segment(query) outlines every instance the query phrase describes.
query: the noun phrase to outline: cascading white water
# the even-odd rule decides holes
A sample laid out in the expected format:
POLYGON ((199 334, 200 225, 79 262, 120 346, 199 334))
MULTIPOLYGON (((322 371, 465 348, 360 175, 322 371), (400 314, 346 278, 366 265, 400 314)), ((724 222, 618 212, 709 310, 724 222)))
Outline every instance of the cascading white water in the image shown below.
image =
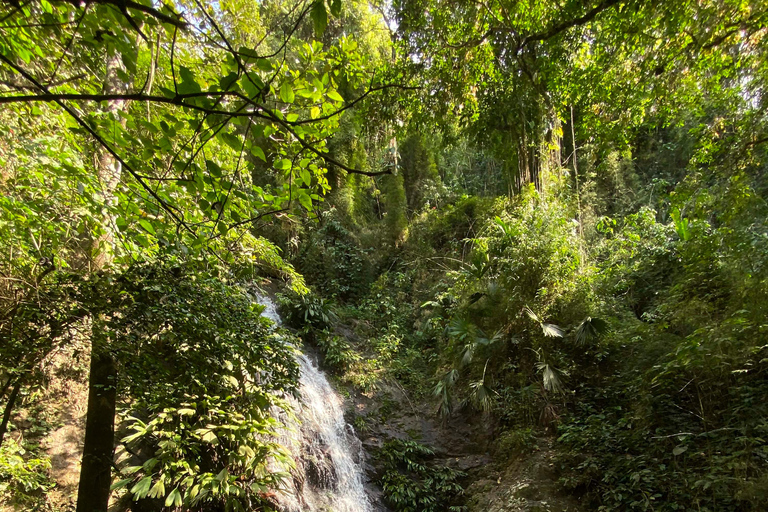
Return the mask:
MULTIPOLYGON (((343 415, 343 403, 324 375, 305 354, 298 357, 301 372, 300 385, 300 400, 292 402, 301 422, 292 432, 286 432, 281 440, 292 453, 297 464, 293 480, 287 492, 278 500, 285 512, 370 512, 372 508, 365 490, 362 468, 362 446, 352 429, 346 422, 343 415)), ((280 326, 281 321, 274 302, 268 297, 259 295, 258 300, 266 308, 262 314, 280 326)))

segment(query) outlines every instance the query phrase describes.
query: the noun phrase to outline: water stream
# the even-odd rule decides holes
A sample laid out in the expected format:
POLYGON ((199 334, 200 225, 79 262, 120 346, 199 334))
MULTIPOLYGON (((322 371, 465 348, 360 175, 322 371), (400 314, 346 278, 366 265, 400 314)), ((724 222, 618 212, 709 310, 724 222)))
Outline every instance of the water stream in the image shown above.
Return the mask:
MULTIPOLYGON (((362 447, 351 426, 346 423, 343 413, 343 401, 331 386, 325 375, 307 355, 302 354, 298 358, 301 372, 300 385, 300 400, 294 400, 293 404, 301 423, 285 433, 281 441, 292 453, 297 465, 287 490, 279 499, 280 505, 285 512, 372 512, 372 507, 365 489, 363 472, 361 466, 363 459, 362 447)), ((259 296, 259 302, 267 307, 262 314, 280 325, 281 321, 274 302, 268 297, 259 296)))

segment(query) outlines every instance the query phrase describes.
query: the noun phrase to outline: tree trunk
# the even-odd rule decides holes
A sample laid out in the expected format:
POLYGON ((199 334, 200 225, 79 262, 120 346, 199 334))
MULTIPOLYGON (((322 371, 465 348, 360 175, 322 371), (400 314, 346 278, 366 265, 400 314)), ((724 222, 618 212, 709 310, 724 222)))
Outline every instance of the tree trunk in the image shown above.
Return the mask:
MULTIPOLYGON (((113 359, 106 351, 106 340, 93 340, 90 366, 89 391, 84 447, 78 492, 77 512, 106 512, 109 502, 114 444, 114 420, 116 404, 116 371, 113 359)), ((94 338, 98 335, 94 328, 94 338)))
POLYGON ((0 424, 0 446, 2 446, 7 428, 14 405, 19 393, 22 379, 20 377, 16 382, 11 392, 7 403, 4 410, 2 421, 0 424))
MULTIPOLYGON (((102 223, 103 233, 93 242, 93 264, 96 270, 101 269, 111 264, 114 256, 115 220, 113 210, 117 202, 115 191, 121 177, 121 164, 105 149, 101 148, 99 153, 97 173, 103 192, 102 199, 105 209, 105 213, 102 223)), ((103 90, 103 94, 118 94, 126 92, 126 88, 118 76, 117 71, 122 68, 122 62, 119 54, 115 53, 107 59, 105 84, 103 90)), ((126 100, 113 100, 108 102, 107 111, 116 118, 126 105, 126 100)), ((113 123, 122 123, 118 119, 114 119, 113 123)), ((106 141, 110 143, 109 139, 105 137, 106 141)))
POLYGON ((570 124, 573 148, 572 159, 572 163, 574 171, 575 190, 577 202, 577 209, 578 231, 580 237, 583 237, 582 222, 582 215, 580 197, 577 156, 577 146, 575 138, 574 111, 573 105, 570 108, 570 124))
MULTIPOLYGON (((117 373, 115 363, 109 351, 109 340, 99 326, 100 322, 95 319, 92 329, 92 341, 90 365, 88 406, 86 420, 84 445, 78 493, 77 512, 106 512, 109 502, 114 445, 114 421, 116 406, 116 387, 117 373)), ((110 153, 103 149, 99 153, 97 173, 102 186, 105 211, 103 222, 103 232, 94 242, 94 268, 100 269, 111 264, 114 253, 114 214, 112 210, 116 204, 115 190, 121 178, 121 165, 110 153)), ((125 91, 125 86, 119 78, 117 72, 122 66, 120 54, 113 51, 107 58, 104 94, 113 94, 125 91)), ((125 100, 109 101, 107 111, 116 117, 125 107, 125 100)), ((120 122, 114 118, 113 123, 120 122)))

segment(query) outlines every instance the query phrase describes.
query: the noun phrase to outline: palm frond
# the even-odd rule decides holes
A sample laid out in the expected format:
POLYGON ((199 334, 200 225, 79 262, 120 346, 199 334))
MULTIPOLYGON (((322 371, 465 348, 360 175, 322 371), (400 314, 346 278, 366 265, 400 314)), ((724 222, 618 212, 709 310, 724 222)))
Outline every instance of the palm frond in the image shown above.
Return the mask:
POLYGON ((467 319, 460 317, 454 317, 448 325, 447 331, 450 336, 459 340, 462 341, 473 338, 475 334, 476 327, 467 319))
POLYGON ((547 403, 541 411, 539 419, 540 423, 548 427, 554 423, 558 422, 560 417, 558 413, 558 409, 556 405, 551 403, 547 403))
POLYGON ((601 319, 588 316, 580 323, 575 332, 575 339, 577 344, 581 346, 585 345, 597 339, 598 336, 607 330, 607 323, 601 319))
POLYGON ((512 227, 498 216, 494 217, 494 223, 498 226, 504 236, 509 237, 514 237, 515 233, 512 227))
POLYGON ((504 333, 503 329, 498 329, 488 341, 488 345, 492 345, 496 343, 501 341, 504 337, 504 333))
POLYGON ((527 306, 524 306, 523 310, 533 321, 537 323, 541 323, 541 321, 537 315, 527 306))
POLYGON ((536 363, 537 370, 542 371, 542 375, 544 388, 548 391, 556 393, 564 393, 564 388, 560 378, 556 369, 544 361, 540 361, 536 363))
POLYGON ((458 379, 460 373, 455 369, 450 369, 438 381, 433 389, 433 394, 438 400, 437 414, 444 417, 447 416, 451 413, 451 390, 458 379))
POLYGON ((468 305, 471 305, 475 303, 480 300, 480 299, 486 295, 484 292, 476 292, 471 295, 468 300, 468 305))
POLYGON ((564 337, 564 330, 556 324, 546 323, 541 323, 541 325, 544 335, 548 337, 564 337))
POLYGON ((504 290, 502 288, 496 281, 491 279, 486 282, 485 287, 485 302, 488 307, 495 307, 502 303, 505 298, 504 290))
POLYGON ((469 386, 470 388, 470 392, 466 399, 463 402, 464 406, 468 403, 481 410, 487 413, 492 409, 493 403, 493 396, 494 391, 487 385, 486 381, 487 369, 490 359, 486 360, 481 380, 471 382, 469 386))
POLYGON ((522 309, 532 320, 540 325, 545 336, 550 337, 564 337, 564 330, 559 326, 555 324, 550 323, 546 323, 527 306, 522 309))
POLYGON ((488 413, 492 408, 493 402, 493 390, 482 380, 470 382, 470 392, 466 402, 471 403, 474 407, 488 413))
POLYGON ((474 341, 465 345, 462 352, 462 356, 461 363, 463 367, 471 363, 478 345, 476 341, 474 341))

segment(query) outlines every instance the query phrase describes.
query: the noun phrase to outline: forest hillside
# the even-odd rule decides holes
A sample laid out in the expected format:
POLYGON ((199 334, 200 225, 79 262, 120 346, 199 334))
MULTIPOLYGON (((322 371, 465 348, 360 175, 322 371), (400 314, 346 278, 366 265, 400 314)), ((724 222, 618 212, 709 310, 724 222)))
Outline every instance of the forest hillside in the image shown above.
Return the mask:
POLYGON ((372 512, 639 511, 756 512, 768 509, 768 3, 763 0, 261 0, 2 0, 0 15, 0 510, 372 512))

